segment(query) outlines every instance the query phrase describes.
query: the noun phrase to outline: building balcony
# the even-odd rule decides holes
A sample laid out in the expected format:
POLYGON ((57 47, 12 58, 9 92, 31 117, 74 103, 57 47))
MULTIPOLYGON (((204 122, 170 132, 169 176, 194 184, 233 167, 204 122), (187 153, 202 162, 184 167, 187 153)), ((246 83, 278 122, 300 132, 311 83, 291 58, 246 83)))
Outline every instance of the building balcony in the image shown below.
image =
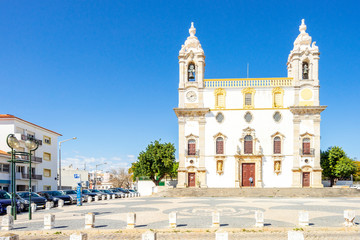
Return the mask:
POLYGON ((192 151, 187 150, 189 149, 185 149, 185 156, 190 157, 199 157, 200 153, 200 150, 192 151))
POLYGON ((311 149, 299 149, 300 155, 303 156, 314 156, 315 154, 315 149, 313 148, 309 148, 311 149))
MULTIPOLYGON (((33 137, 26 136, 28 135, 21 134, 21 140, 25 141, 32 138, 33 137)), ((36 139, 35 137, 35 142, 36 140, 39 144, 40 147, 42 144, 42 140, 36 139)))
MULTIPOLYGON (((17 172, 16 175, 16 179, 19 180, 26 180, 30 179, 30 177, 28 173, 23 173, 17 172)), ((31 177, 32 180, 42 180, 42 175, 34 174, 32 174, 31 177)))

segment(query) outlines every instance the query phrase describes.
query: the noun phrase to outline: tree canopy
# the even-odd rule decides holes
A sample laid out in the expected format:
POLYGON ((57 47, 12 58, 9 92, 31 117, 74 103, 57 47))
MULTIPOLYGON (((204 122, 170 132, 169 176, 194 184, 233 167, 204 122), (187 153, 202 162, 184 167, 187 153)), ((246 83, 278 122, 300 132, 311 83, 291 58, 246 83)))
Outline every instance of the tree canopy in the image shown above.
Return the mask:
POLYGON ((146 150, 139 153, 138 160, 132 164, 131 170, 129 170, 132 174, 134 182, 137 177, 146 176, 152 180, 157 187, 160 181, 167 175, 171 177, 177 176, 176 175, 178 164, 175 160, 175 149, 174 144, 170 143, 161 143, 157 140, 152 142, 147 146, 146 150))
POLYGON ((349 177, 357 171, 357 166, 353 160, 349 158, 341 147, 336 146, 328 148, 329 149, 321 152, 321 166, 323 169, 323 176, 330 178, 331 183, 331 187, 334 183, 335 178, 342 178, 349 177))

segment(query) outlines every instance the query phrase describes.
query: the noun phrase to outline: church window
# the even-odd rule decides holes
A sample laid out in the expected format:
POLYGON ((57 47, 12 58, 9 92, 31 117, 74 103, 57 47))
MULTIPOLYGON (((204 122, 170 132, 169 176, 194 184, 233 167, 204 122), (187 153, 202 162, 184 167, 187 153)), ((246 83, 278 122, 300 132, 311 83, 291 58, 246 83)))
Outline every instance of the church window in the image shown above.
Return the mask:
POLYGON ((245 121, 249 123, 251 122, 253 118, 251 113, 249 112, 247 112, 244 117, 245 121))
POLYGON ((242 90, 243 96, 243 107, 246 109, 250 109, 254 108, 254 99, 255 89, 248 87, 242 90))
POLYGON ((304 138, 303 141, 302 146, 303 144, 303 149, 302 153, 305 155, 306 153, 306 155, 310 154, 310 138, 304 138))
POLYGON ((224 89, 220 88, 216 89, 214 93, 215 97, 215 108, 225 108, 225 99, 226 93, 224 89))
POLYGON ((282 118, 280 112, 275 112, 275 115, 274 113, 273 118, 275 122, 279 122, 281 119, 282 118))
POLYGON ((307 62, 303 62, 302 67, 302 75, 303 79, 309 79, 309 64, 307 62))
POLYGON ((216 140, 216 154, 224 154, 224 141, 222 137, 218 137, 216 140))
POLYGON ((217 122, 222 123, 222 122, 224 119, 224 115, 222 113, 218 113, 216 116, 216 118, 217 122))
POLYGON ((274 138, 274 154, 281 154, 281 138, 277 136, 277 137, 274 138))
POLYGON ((195 81, 195 65, 194 63, 190 63, 188 67, 188 81, 195 81))
POLYGON ((279 108, 283 107, 283 100, 284 90, 282 88, 278 87, 277 87, 272 90, 273 100, 273 108, 279 108))
POLYGON ((195 140, 192 139, 188 141, 188 155, 196 155, 196 144, 195 140))
POLYGON ((251 106, 252 104, 252 94, 250 93, 246 93, 245 96, 245 105, 247 106, 251 106))
POLYGON ((253 139, 251 135, 246 135, 244 139, 244 153, 247 154, 252 154, 253 152, 253 139))

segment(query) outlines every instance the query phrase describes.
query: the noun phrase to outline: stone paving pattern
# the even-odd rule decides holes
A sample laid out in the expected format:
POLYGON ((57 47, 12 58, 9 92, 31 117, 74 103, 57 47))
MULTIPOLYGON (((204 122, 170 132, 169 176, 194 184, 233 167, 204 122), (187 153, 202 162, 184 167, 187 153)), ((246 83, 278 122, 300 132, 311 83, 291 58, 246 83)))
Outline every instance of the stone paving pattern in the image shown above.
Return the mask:
MULTIPOLYGON (((225 230, 234 228, 238 231, 229 234, 229 239, 286 239, 286 231, 298 227, 298 210, 309 210, 310 227, 342 228, 344 223, 343 212, 346 208, 356 210, 356 222, 360 221, 360 198, 354 198, 252 198, 230 197, 223 198, 219 197, 183 198, 164 198, 142 197, 136 198, 109 200, 87 203, 80 207, 76 206, 66 206, 62 208, 54 208, 50 210, 43 210, 35 212, 32 222, 27 220, 27 213, 22 213, 14 223, 14 232, 27 237, 22 239, 68 239, 68 236, 56 235, 55 232, 65 232, 69 230, 84 229, 84 214, 93 211, 96 215, 95 229, 104 232, 112 229, 123 231, 126 227, 126 214, 134 211, 137 215, 136 229, 140 230, 153 229, 168 229, 168 214, 173 211, 178 211, 178 227, 175 231, 183 232, 168 232, 159 234, 157 239, 214 239, 214 233, 208 233, 206 229, 211 229, 211 214, 214 209, 220 211, 220 220, 221 228, 225 230), (239 229, 245 229, 253 228, 255 223, 254 213, 257 209, 265 212, 265 229, 288 228, 284 231, 272 233, 270 238, 268 232, 259 233, 239 232, 239 229), (49 231, 49 234, 33 236, 32 231, 43 230, 43 218, 45 213, 52 213, 56 215, 55 229, 49 231), (194 233, 192 229, 200 229, 204 231, 194 233)), ((311 233, 306 239, 360 239, 359 224, 349 232, 338 231, 339 237, 334 231, 324 232, 320 235, 311 233)), ((129 233, 123 233, 112 231, 111 233, 94 235, 94 239, 101 235, 101 239, 141 239, 141 234, 129 233)))

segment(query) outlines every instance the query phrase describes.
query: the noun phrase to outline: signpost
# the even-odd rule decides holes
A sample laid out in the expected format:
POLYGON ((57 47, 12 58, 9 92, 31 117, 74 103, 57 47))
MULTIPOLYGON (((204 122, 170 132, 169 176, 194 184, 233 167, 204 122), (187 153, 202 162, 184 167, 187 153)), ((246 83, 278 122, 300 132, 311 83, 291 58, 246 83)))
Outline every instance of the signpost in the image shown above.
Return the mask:
POLYGON ((77 179, 79 179, 79 182, 77 184, 77 206, 82 206, 82 190, 80 178, 80 174, 74 174, 74 178, 77 179))

